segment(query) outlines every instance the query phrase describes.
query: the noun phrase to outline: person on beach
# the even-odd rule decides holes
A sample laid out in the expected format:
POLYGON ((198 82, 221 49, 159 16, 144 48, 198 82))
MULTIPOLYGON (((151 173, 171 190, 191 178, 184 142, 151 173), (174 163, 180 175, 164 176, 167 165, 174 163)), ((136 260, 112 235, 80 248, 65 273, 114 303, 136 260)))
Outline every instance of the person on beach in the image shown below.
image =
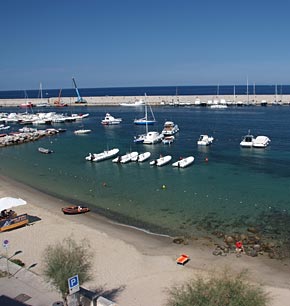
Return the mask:
POLYGON ((236 248, 236 252, 237 256, 241 256, 241 253, 244 252, 244 249, 242 241, 237 241, 235 244, 236 248))

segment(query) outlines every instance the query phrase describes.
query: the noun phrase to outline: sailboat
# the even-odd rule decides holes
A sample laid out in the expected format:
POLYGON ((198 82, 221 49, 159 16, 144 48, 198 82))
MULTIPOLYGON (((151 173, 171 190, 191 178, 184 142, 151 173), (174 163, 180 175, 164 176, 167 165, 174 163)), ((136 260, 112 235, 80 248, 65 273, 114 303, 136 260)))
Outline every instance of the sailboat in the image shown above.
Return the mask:
POLYGON ((134 124, 139 125, 152 125, 156 122, 154 114, 150 105, 145 102, 145 114, 143 118, 137 119, 134 120, 134 124), (147 105, 149 105, 150 110, 152 118, 153 119, 149 119, 148 117, 148 114, 147 105))
MULTIPOLYGON (((161 142, 164 137, 164 135, 156 131, 148 131, 148 120, 147 107, 147 103, 145 100, 145 112, 144 123, 146 127, 146 134, 142 134, 134 137, 134 141, 135 143, 154 144, 160 142, 161 142)), ((154 118, 154 122, 155 121, 155 117, 152 118, 154 118)), ((152 115, 154 116, 153 113, 152 111, 152 115)), ((145 96, 146 98, 146 93, 145 96)))
POLYGON ((43 94, 42 87, 42 83, 40 83, 40 88, 39 93, 40 99, 40 103, 36 104, 37 107, 48 107, 51 105, 47 102, 43 101, 43 94))

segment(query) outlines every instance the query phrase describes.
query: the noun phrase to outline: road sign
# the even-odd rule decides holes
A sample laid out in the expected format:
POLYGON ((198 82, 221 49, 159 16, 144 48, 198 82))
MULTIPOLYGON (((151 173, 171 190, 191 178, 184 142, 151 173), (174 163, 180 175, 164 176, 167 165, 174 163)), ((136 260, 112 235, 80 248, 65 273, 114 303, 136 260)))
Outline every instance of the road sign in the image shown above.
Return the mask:
POLYGON ((3 241, 3 246, 4 248, 8 248, 9 241, 7 239, 3 241))
POLYGON ((76 275, 68 279, 69 293, 69 294, 73 294, 79 291, 79 280, 78 275, 76 275))

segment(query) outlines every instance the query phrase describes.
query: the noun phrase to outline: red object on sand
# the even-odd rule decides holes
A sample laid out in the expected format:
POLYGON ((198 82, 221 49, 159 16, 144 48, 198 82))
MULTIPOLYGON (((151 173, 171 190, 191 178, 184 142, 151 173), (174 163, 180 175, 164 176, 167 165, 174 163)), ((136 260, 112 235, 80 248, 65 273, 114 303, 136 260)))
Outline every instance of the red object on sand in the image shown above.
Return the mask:
POLYGON ((188 255, 184 254, 181 255, 181 256, 176 259, 177 264, 183 265, 187 263, 190 259, 188 255))

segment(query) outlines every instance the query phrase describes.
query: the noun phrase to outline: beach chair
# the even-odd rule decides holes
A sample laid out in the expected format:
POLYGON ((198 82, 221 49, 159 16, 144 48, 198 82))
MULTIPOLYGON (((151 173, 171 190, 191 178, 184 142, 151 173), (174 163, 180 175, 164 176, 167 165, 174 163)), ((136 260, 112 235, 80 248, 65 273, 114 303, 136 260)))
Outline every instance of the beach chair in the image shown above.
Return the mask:
POLYGON ((183 254, 176 259, 177 264, 184 265, 190 260, 189 256, 185 254, 183 254))

